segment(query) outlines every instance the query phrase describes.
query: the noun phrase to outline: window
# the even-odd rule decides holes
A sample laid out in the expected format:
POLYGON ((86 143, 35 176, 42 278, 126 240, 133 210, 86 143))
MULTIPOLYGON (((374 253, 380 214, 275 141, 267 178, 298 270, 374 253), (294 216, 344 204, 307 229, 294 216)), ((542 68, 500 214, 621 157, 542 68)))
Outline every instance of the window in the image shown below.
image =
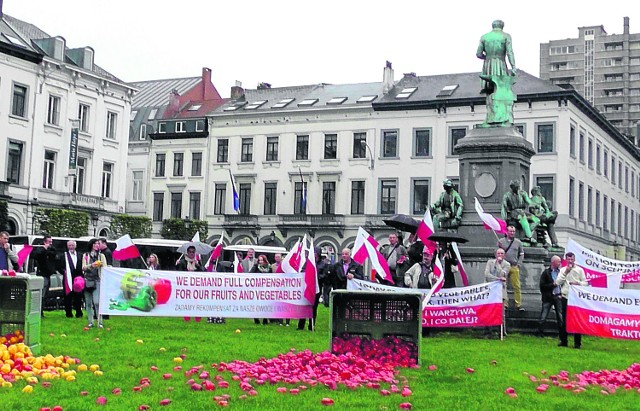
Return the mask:
POLYGON ((615 185, 616 179, 616 167, 615 169, 616 163, 616 159, 612 154, 611 163, 611 182, 614 186, 615 185))
POLYGON ((251 183, 240 183, 239 186, 239 200, 240 204, 239 213, 242 215, 250 215, 251 197, 251 183))
POLYGON ((114 140, 116 139, 117 113, 109 111, 108 111, 107 115, 106 134, 106 138, 114 140))
POLYGON ((112 163, 104 162, 103 165, 102 181, 101 192, 101 196, 105 198, 110 198, 112 195, 112 188, 113 178, 114 164, 112 163))
POLYGON ((608 201, 608 197, 605 195, 603 195, 603 201, 602 205, 603 209, 602 218, 602 222, 603 230, 608 230, 608 206, 609 202, 608 201))
POLYGON ((584 183, 580 181, 579 183, 578 190, 578 217, 580 221, 584 221, 584 183))
POLYGON ((196 120, 195 125, 195 131, 198 132, 204 132, 205 130, 205 120, 196 120))
POLYGON ((158 125, 158 132, 161 134, 166 133, 166 123, 162 122, 161 121, 158 125))
POLYGON ((466 127, 464 128, 450 128, 449 133, 450 146, 449 147, 449 155, 455 155, 454 152, 454 147, 456 146, 460 139, 464 138, 466 135, 467 129, 466 127))
POLYGON ((629 193, 629 167, 627 166, 625 166, 625 192, 629 193))
POLYGON ((295 100, 295 98, 289 98, 281 100, 277 103, 275 104, 270 108, 274 109, 279 108, 283 108, 295 100))
POLYGON ((601 193, 597 190, 596 189, 595 198, 595 223, 596 227, 600 227, 601 225, 601 193))
POLYGON ((358 132, 353 134, 353 158, 366 158, 366 133, 362 132, 358 132))
POLYGON ((327 100, 326 105, 339 105, 343 103, 343 102, 347 100, 347 97, 333 97, 335 98, 331 98, 328 102, 327 100))
POLYGON ((192 154, 192 159, 191 176, 201 176, 202 174, 202 152, 195 152, 193 153, 192 154))
POLYGON ((156 108, 150 110, 147 120, 151 121, 155 119, 158 109, 156 108))
POLYGON ((305 182, 295 182, 294 187, 294 214, 306 214, 306 205, 307 183, 305 182))
POLYGON ((89 131, 90 110, 90 106, 85 104, 80 103, 78 111, 79 129, 80 132, 88 133, 89 131))
POLYGON ((27 118, 27 87, 25 86, 14 84, 13 89, 12 103, 11 114, 15 116, 20 117, 27 118))
POLYGON ((337 159, 337 134, 325 134, 324 155, 324 159, 337 159))
POLYGON ((185 133, 186 131, 186 125, 184 121, 179 121, 175 123, 175 132, 178 133, 185 133))
POLYGON ((214 215, 222 215, 225 213, 226 191, 226 183, 215 183, 214 208, 214 215))
POLYGON ((276 137, 267 137, 266 161, 278 161, 279 141, 279 137, 275 136, 276 137))
POLYGON ((365 188, 365 181, 352 181, 351 196, 351 215, 360 215, 364 214, 365 188))
POLYGON ((190 194, 189 215, 192 220, 200 220, 201 196, 201 192, 191 192, 190 194))
POLYGON ((153 221, 162 221, 163 219, 164 193, 154 193, 153 198, 153 221))
POLYGON ((263 215, 276 215, 277 188, 277 182, 265 182, 264 202, 264 206, 263 215))
POLYGON ((43 178, 42 187, 48 189, 53 189, 55 173, 56 152, 45 150, 44 163, 43 178))
POLYGON ((171 218, 181 218, 182 216, 182 193, 180 192, 172 192, 171 195, 171 218))
POLYGON ((330 182, 323 182, 322 207, 322 214, 330 215, 335 213, 336 188, 336 183, 332 181, 330 182))
POLYGON ((87 159, 83 157, 78 157, 77 161, 76 172, 74 183, 73 192, 79 194, 83 194, 85 190, 84 190, 86 174, 87 164, 87 159))
POLYGON ((158 153, 160 154, 156 154, 156 171, 155 176, 158 177, 163 177, 165 176, 165 172, 166 154, 162 153, 158 153))
POLYGON ((526 138, 526 124, 522 124, 514 124, 514 126, 519 133, 524 137, 526 138))
POLYGON ((183 176, 183 175, 184 153, 174 153, 173 170, 173 176, 183 176))
POLYGON ((628 221, 629 213, 628 206, 625 206, 624 209, 624 237, 627 238, 628 238, 628 228, 629 226, 628 221))
POLYGON ((579 137, 579 158, 580 162, 584 163, 585 161, 585 138, 584 133, 580 132, 579 137))
POLYGON ((387 130, 382 132, 382 145, 383 143, 382 152, 382 158, 394 158, 398 157, 398 130, 387 130))
POLYGON ((397 180, 380 180, 380 214, 396 214, 397 187, 397 180))
POLYGON ((143 124, 140 125, 140 129, 139 138, 141 140, 146 140, 147 136, 147 125, 143 123, 143 124))
POLYGON ((418 157, 427 157, 431 156, 431 129, 414 129, 414 147, 413 156, 418 157))
POLYGON ((596 171, 599 175, 601 172, 601 147, 598 143, 596 146, 596 171))
POLYGON ((635 172, 633 169, 631 172, 631 183, 630 181, 631 189, 631 196, 634 197, 635 197, 635 172))
POLYGON ((217 154, 217 163, 227 163, 228 161, 229 143, 228 139, 219 139, 218 141, 217 154))
POLYGON ((570 156, 574 158, 576 157, 576 152, 575 148, 576 140, 575 135, 576 131, 575 126, 571 125, 570 128, 570 138, 569 143, 570 147, 570 156))
POLYGON ((614 199, 611 199, 610 204, 611 217, 610 222, 610 228, 612 233, 615 233, 615 219, 616 203, 614 199))
POLYGON ((622 169, 623 164, 622 163, 622 159, 620 159, 620 160, 618 163, 618 187, 621 188, 622 188, 622 182, 623 178, 622 169))
POLYGON ((60 111, 61 99, 59 96, 49 95, 47 120, 47 123, 51 125, 59 125, 60 115, 60 111))
POLYGON ((296 160, 308 160, 309 156, 309 135, 298 135, 296 145, 296 160))
POLYGON ((241 155, 241 162, 252 162, 253 160, 253 138, 242 138, 241 155))
POLYGON ((570 216, 575 218, 575 180, 571 177, 570 176, 569 183, 569 214, 570 216))
POLYGON ((429 195, 430 183, 428 179, 416 179, 412 181, 412 191, 413 201, 412 214, 424 214, 427 207, 429 207, 429 195))
POLYGON ((618 203, 617 218, 617 235, 622 236, 623 234, 622 222, 623 220, 622 209, 622 205, 619 201, 618 203))
POLYGON ((587 191, 587 197, 586 201, 587 207, 587 221, 589 224, 593 224, 593 190, 591 186, 588 186, 587 191))
POLYGON ((9 141, 8 145, 9 147, 8 151, 7 176, 7 181, 12 184, 20 184, 20 176, 22 168, 22 163, 23 143, 9 141))
POLYGON ((132 174, 133 179, 132 190, 132 201, 143 201, 143 178, 144 174, 143 171, 133 171, 132 174))
POLYGON ((554 200, 554 176, 537 176, 535 179, 536 185, 540 187, 541 193, 545 198, 549 207, 549 208, 553 208, 554 200))
POLYGON ((550 153, 554 151, 554 124, 536 124, 536 145, 538 153, 550 153))
POLYGON ((587 157, 587 163, 589 168, 593 169, 593 140, 591 139, 588 140, 587 157))

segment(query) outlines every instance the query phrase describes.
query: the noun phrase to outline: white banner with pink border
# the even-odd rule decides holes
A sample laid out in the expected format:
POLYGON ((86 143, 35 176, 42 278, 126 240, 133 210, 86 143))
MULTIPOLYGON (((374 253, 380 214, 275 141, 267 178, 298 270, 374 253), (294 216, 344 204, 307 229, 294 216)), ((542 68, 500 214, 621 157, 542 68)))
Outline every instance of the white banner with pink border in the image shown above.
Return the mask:
POLYGON ((433 294, 429 301, 425 301, 428 290, 411 289, 388 286, 361 280, 348 280, 348 289, 355 290, 378 291, 387 291, 403 293, 418 293, 423 295, 422 312, 422 327, 438 327, 443 328, 462 327, 500 326, 503 321, 502 283, 498 281, 462 287, 442 289, 438 292, 433 294))
POLYGON ((304 298, 305 282, 303 273, 285 274, 274 274, 194 272, 157 271, 104 267, 100 285, 100 314, 129 316, 204 317, 294 319, 312 317, 312 304, 304 298))
POLYGON ((575 263, 584 269, 587 279, 592 287, 604 287, 611 286, 613 282, 632 283, 640 283, 640 261, 627 261, 612 259, 596 253, 582 246, 572 239, 569 238, 565 252, 573 252, 575 255, 575 263))
POLYGON ((636 290, 596 288, 577 286, 571 286, 568 297, 567 320, 567 332, 576 333, 608 338, 640 340, 640 291, 636 290))

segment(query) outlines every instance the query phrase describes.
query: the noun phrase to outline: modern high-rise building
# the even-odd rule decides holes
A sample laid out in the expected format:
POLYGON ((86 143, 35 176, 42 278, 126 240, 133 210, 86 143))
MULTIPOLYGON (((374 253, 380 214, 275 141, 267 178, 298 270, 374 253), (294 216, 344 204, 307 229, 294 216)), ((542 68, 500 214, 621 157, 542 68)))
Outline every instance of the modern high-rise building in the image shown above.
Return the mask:
POLYGON ((540 77, 561 86, 570 85, 581 94, 624 134, 634 138, 636 143, 640 136, 640 33, 630 34, 629 17, 624 17, 623 30, 621 34, 608 34, 603 26, 593 26, 579 27, 579 37, 551 41, 540 44, 540 77))

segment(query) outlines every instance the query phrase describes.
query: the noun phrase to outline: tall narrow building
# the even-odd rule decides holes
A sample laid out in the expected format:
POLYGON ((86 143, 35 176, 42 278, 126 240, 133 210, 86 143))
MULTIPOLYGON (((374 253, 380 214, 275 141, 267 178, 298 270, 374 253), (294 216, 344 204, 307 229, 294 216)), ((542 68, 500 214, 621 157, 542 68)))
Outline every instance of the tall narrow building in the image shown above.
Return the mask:
POLYGON ((551 41, 540 44, 540 77, 562 86, 570 85, 581 94, 624 134, 634 137, 637 143, 640 138, 640 33, 630 34, 629 17, 624 17, 622 34, 608 34, 603 26, 592 26, 580 27, 578 37, 551 41))

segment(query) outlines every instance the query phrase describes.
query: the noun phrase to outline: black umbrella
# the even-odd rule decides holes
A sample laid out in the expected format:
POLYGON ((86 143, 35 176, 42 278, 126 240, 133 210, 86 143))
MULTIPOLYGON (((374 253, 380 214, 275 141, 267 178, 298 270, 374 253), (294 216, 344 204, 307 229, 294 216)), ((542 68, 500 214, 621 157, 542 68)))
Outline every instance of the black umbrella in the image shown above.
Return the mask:
POLYGON ((419 221, 410 216, 402 214, 397 214, 383 220, 386 225, 401 231, 409 232, 410 233, 415 234, 416 231, 419 224, 419 221))
POLYGON ((444 232, 437 232, 433 234, 427 239, 437 242, 445 242, 450 243, 454 242, 459 243, 467 243, 469 240, 461 236, 456 233, 444 232))

